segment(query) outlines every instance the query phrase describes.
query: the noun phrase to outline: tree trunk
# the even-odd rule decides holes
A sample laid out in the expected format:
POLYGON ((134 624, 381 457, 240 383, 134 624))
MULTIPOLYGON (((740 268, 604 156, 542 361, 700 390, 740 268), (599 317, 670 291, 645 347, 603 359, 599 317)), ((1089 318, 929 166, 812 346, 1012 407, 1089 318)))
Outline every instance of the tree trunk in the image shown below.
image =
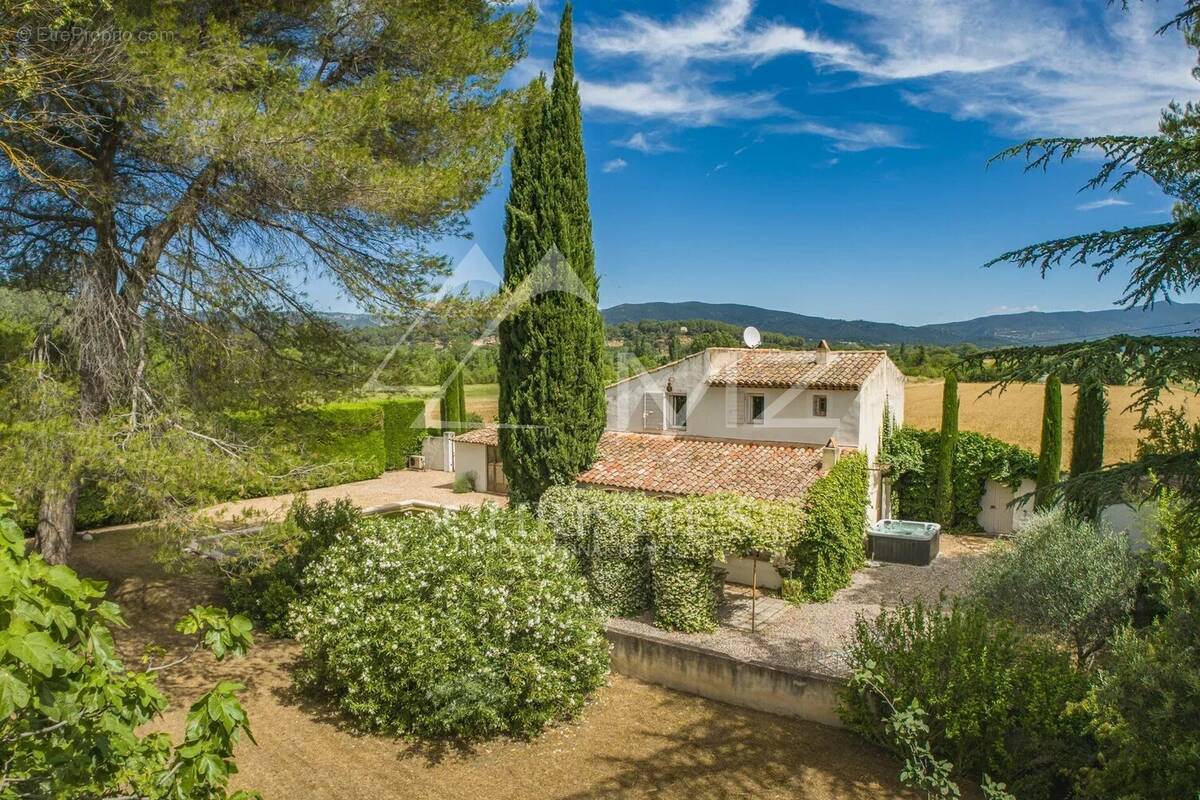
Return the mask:
POLYGON ((79 481, 72 478, 66 487, 47 487, 43 494, 36 531, 36 546, 48 564, 65 564, 69 556, 75 529, 75 515, 79 492, 79 481))

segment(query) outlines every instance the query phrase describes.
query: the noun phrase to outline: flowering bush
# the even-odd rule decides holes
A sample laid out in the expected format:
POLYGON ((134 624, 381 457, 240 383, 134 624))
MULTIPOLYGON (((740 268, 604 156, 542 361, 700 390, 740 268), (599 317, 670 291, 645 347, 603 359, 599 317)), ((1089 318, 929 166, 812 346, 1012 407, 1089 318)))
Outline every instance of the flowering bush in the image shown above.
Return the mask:
POLYGON ((552 721, 576 714, 588 694, 602 683, 608 670, 607 645, 602 632, 600 615, 590 601, 586 585, 566 551, 556 546, 549 531, 526 510, 503 510, 489 505, 477 510, 364 520, 353 533, 339 535, 321 558, 306 571, 303 597, 294 604, 289 625, 302 644, 306 662, 296 675, 301 688, 322 690, 363 729, 435 737, 481 737, 501 734, 532 735, 552 721))
POLYGON ((286 521, 266 524, 260 533, 238 539, 238 555, 221 566, 227 577, 226 591, 231 607, 251 618, 273 636, 286 637, 292 635, 286 622, 290 606, 299 596, 304 571, 308 565, 319 558, 340 533, 351 531, 361 518, 361 512, 345 497, 334 502, 322 501, 310 507, 302 494, 294 500, 286 521))

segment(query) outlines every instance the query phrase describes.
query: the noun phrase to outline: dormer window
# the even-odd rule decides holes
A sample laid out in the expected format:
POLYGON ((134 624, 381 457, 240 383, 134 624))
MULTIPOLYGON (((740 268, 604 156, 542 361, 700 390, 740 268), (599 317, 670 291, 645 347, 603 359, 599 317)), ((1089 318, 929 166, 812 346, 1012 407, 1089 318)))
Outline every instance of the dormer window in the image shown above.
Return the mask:
POLYGON ((761 394, 754 394, 749 396, 749 420, 751 424, 763 424, 765 420, 765 396, 761 394))
POLYGON ((827 416, 827 395, 813 395, 813 417, 823 417, 827 416))

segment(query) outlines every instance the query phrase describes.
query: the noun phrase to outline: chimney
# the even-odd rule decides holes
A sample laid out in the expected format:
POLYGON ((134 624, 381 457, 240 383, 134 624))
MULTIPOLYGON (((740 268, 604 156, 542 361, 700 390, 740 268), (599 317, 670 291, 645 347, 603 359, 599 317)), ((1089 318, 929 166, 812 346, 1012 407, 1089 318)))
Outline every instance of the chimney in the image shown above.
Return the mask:
POLYGON ((821 469, 822 473, 827 473, 831 470, 838 460, 839 455, 837 446, 835 440, 831 437, 822 449, 822 458, 821 469))
POLYGON ((816 364, 821 365, 826 365, 831 359, 831 350, 826 340, 822 339, 819 343, 816 349, 816 364))

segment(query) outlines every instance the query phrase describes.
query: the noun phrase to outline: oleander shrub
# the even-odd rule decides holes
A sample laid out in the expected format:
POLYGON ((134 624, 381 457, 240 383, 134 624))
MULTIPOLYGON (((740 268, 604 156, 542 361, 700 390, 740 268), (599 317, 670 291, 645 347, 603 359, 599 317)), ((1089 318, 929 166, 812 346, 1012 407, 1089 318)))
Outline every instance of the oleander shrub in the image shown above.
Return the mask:
POLYGON ((420 453, 426 433, 424 422, 425 401, 420 398, 388 398, 377 402, 382 411, 383 441, 385 456, 385 469, 390 470, 404 469, 407 465, 409 456, 420 453))
POLYGON ((956 599, 952 603, 902 605, 873 619, 859 616, 845 653, 851 671, 872 673, 874 686, 856 682, 842 689, 838 713, 846 726, 881 746, 895 748, 895 739, 888 733, 889 699, 896 709, 907 709, 915 700, 924 711, 933 755, 953 763, 956 777, 979 781, 985 773, 1001 781, 1021 800, 1069 797, 1075 776, 1091 759, 1093 744, 1088 731, 1089 720, 1078 704, 1088 695, 1087 675, 1075 670, 1068 655, 1050 644, 1021 636, 1009 622, 993 618, 981 605, 956 599))
POLYGON ((853 453, 844 456, 823 476, 814 483, 805 496, 803 533, 791 547, 791 575, 784 578, 783 596, 791 602, 825 602, 838 590, 849 585, 854 572, 865 564, 864 529, 868 504, 869 478, 866 454, 853 453))
POLYGON ((649 558, 650 534, 661 514, 662 502, 642 494, 564 487, 550 487, 538 503, 538 515, 550 528, 558 542, 573 552, 586 576, 593 601, 605 614, 619 616, 636 616, 651 607, 650 565, 649 558))
MULTIPOLYGON (((1031 451, 976 432, 963 431, 958 434, 953 463, 953 519, 950 530, 966 532, 979 531, 978 516, 986 480, 991 479, 1017 489, 1023 478, 1036 478, 1038 462, 1037 456, 1031 451)), ((903 427, 895 433, 892 447, 899 452, 920 454, 918 458, 905 460, 903 466, 897 464, 893 474, 894 501, 898 514, 907 519, 933 521, 936 514, 936 459, 939 431, 903 427)))
POLYGON ((533 735, 549 723, 578 714, 590 692, 603 683, 608 667, 608 649, 599 612, 590 601, 585 581, 548 529, 525 509, 500 509, 490 504, 479 509, 361 521, 352 533, 339 535, 321 558, 306 570, 303 596, 293 607, 290 623, 303 647, 304 664, 295 675, 300 688, 321 693, 363 730, 433 737, 477 738, 499 735, 533 735))
POLYGON ((261 532, 240 539, 236 556, 221 565, 227 578, 226 592, 231 606, 252 619, 272 636, 287 637, 293 635, 288 625, 288 614, 292 604, 301 596, 304 570, 321 556, 339 535, 350 533, 362 518, 361 512, 346 498, 334 502, 322 501, 310 506, 302 495, 294 501, 286 521, 266 524, 261 532))

